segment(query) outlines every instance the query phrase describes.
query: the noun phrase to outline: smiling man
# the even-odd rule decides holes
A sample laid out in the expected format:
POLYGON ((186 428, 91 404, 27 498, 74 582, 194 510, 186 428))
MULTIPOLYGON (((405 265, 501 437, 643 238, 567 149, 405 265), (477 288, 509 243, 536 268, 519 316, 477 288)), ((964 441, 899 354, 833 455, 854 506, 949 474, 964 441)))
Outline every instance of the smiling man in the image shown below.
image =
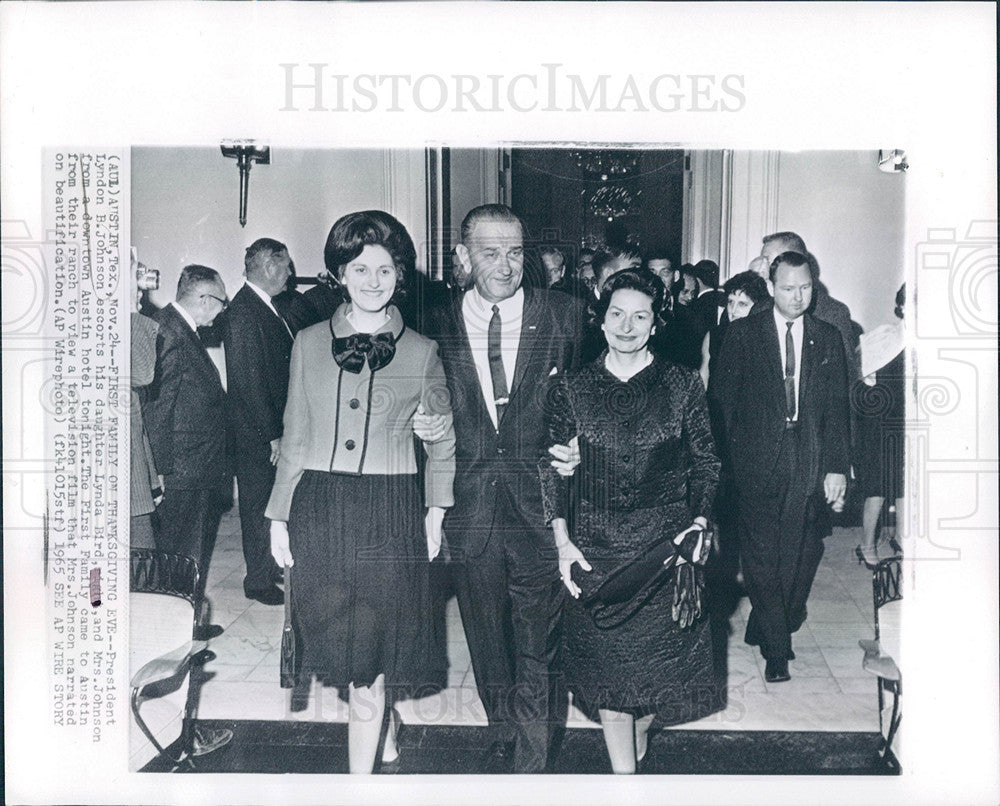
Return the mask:
POLYGON ((806 313, 811 303, 815 278, 811 261, 797 252, 785 252, 774 258, 769 273, 774 305, 729 325, 708 392, 719 414, 736 492, 745 584, 752 606, 745 637, 746 643, 759 646, 766 663, 765 679, 772 684, 790 679, 788 659, 794 659, 791 636, 806 620, 806 601, 824 548, 816 520, 825 505, 839 511, 843 507, 849 461, 849 433, 847 372, 843 347, 838 330, 806 313))
POLYGON ((582 311, 578 301, 563 293, 522 287, 524 257, 522 224, 508 207, 488 204, 471 211, 463 222, 456 255, 472 278, 472 286, 437 316, 431 334, 438 342, 452 400, 456 438, 455 504, 448 512, 444 525, 460 607, 478 689, 490 722, 491 742, 484 760, 485 772, 514 771, 520 773, 544 771, 553 729, 562 720, 551 668, 556 656, 564 589, 560 580, 555 543, 543 509, 537 462, 548 446, 544 413, 548 377, 576 366, 582 311))

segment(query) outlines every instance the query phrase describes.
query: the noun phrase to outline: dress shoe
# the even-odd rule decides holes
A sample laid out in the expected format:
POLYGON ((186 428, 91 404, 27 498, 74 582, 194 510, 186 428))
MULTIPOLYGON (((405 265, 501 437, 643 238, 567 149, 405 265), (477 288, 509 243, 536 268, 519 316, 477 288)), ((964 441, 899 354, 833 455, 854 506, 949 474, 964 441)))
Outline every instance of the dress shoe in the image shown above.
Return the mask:
POLYGON ((209 641, 219 636, 225 631, 221 625, 215 624, 196 625, 193 630, 193 639, 197 641, 209 641))
POLYGON ((246 598, 254 600, 266 605, 282 605, 284 602, 284 592, 276 586, 273 585, 265 590, 253 590, 245 591, 246 598))
POLYGON ((192 755, 196 757, 208 754, 228 744, 233 739, 233 731, 225 728, 213 729, 202 727, 195 727, 192 745, 192 755))
POLYGON ((766 661, 765 672, 765 682, 772 683, 782 682, 790 680, 790 676, 788 668, 788 663, 787 659, 772 658, 766 661))
POLYGON ((491 743, 484 754, 483 767, 483 773, 490 774, 508 774, 513 771, 514 743, 497 740, 491 743))

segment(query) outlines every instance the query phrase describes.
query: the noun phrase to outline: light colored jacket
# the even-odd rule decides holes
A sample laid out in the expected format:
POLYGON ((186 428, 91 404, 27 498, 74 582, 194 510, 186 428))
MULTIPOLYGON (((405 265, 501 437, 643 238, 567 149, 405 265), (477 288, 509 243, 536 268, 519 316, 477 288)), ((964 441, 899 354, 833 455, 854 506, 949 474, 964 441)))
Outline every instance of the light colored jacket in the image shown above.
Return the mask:
POLYGON ((448 417, 447 433, 440 441, 424 445, 428 459, 425 470, 425 506, 450 507, 453 503, 455 440, 448 389, 436 342, 404 327, 399 311, 391 305, 388 311, 390 319, 377 333, 390 332, 396 337, 395 354, 390 363, 372 374, 366 362, 356 374, 341 368, 333 358, 333 337, 343 338, 355 332, 346 317, 347 305, 340 306, 331 319, 299 331, 292 350, 288 396, 284 415, 280 459, 265 516, 273 520, 287 521, 294 490, 304 470, 363 475, 417 473, 411 418, 420 403, 428 414, 444 414, 448 417))

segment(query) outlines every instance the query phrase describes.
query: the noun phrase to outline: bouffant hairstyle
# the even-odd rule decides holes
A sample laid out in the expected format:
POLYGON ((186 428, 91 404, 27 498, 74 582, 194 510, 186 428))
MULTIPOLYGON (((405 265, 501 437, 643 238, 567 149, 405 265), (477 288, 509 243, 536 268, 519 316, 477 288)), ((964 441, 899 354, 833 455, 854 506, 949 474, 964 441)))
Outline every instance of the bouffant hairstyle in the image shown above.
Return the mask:
POLYGON ((328 235, 324 250, 324 263, 336 287, 343 291, 341 284, 343 267, 358 257, 366 246, 374 245, 384 247, 391 257, 397 272, 397 281, 393 301, 403 296, 410 276, 415 269, 416 253, 413 242, 403 225, 396 218, 385 212, 377 209, 346 214, 335 222, 328 235))
POLYGON ((728 279, 722 288, 727 300, 730 295, 740 292, 744 293, 754 304, 768 299, 769 295, 766 283, 762 277, 755 272, 748 270, 737 274, 728 279))
POLYGON ((660 317, 665 289, 663 283, 658 276, 645 269, 625 269, 614 274, 608 279, 600 296, 590 307, 590 321, 592 326, 598 327, 603 323, 614 293, 619 290, 633 290, 650 297, 652 304, 652 309, 656 318, 656 324, 662 324, 660 317))

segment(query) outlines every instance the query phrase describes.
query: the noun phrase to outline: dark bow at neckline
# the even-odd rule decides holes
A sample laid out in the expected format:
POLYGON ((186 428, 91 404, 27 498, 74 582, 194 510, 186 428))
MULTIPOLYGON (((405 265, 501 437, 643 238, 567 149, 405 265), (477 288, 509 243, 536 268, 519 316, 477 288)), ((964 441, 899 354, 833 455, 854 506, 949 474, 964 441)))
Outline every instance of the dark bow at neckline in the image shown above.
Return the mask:
POLYGON ((354 333, 344 337, 333 337, 332 352, 337 364, 346 371, 359 374, 366 361, 373 373, 389 364, 394 357, 397 338, 391 332, 383 332, 375 334, 354 333))

